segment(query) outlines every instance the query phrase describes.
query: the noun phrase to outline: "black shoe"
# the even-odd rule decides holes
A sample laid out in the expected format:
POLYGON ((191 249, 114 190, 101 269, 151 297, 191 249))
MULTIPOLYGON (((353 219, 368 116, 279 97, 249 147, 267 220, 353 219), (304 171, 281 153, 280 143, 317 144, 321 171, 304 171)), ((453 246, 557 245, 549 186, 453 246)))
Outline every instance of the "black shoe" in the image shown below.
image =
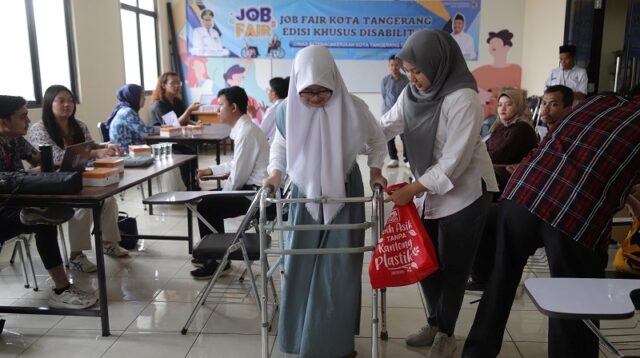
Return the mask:
POLYGON ((210 261, 206 259, 202 259, 192 258, 191 261, 192 265, 196 266, 197 267, 202 267, 208 263, 210 261))
POLYGON ((479 282, 474 280, 473 278, 469 277, 469 278, 466 284, 466 290, 471 291, 484 291, 486 283, 484 282, 479 282))
MULTIPOLYGON (((193 278, 199 280, 204 280, 212 278, 216 271, 219 265, 219 263, 215 260, 199 268, 191 271, 190 273, 193 278)), ((233 270, 229 261, 227 261, 227 264, 222 271, 220 276, 228 274, 233 270)))

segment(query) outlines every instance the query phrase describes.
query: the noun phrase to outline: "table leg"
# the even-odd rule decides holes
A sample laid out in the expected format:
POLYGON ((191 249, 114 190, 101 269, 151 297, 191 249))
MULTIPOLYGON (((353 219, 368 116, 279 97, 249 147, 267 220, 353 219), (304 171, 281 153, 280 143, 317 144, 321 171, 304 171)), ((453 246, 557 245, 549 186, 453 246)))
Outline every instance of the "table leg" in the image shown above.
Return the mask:
POLYGON ((217 140, 215 146, 216 144, 216 162, 219 166, 220 162, 220 150, 221 140, 217 140))
POLYGON ((95 242, 97 270, 99 294, 99 300, 101 321, 102 333, 103 336, 110 336, 107 294, 105 272, 104 255, 103 251, 101 227, 101 211, 102 203, 101 203, 93 208, 94 236, 95 242))
MULTIPOLYGON (((152 195, 152 181, 150 180, 147 181, 148 189, 148 197, 151 197, 152 195)), ((152 204, 148 204, 149 206, 149 215, 153 215, 153 206, 152 204)), ((141 190, 143 190, 142 187, 141 190)))

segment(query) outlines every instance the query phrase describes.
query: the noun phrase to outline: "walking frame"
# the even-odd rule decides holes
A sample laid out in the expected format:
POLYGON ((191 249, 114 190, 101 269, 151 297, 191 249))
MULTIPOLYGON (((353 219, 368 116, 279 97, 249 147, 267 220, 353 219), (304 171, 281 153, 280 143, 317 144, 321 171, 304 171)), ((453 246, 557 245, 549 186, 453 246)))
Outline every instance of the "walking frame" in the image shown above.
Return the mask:
MULTIPOLYGON (((285 255, 314 255, 337 254, 353 254, 373 251, 380 235, 383 231, 384 219, 384 206, 382 189, 378 184, 374 190, 373 195, 369 197, 333 198, 324 197, 314 198, 281 198, 277 190, 275 196, 271 198, 272 188, 267 188, 258 193, 260 204, 259 229, 260 236, 261 308, 261 332, 262 344, 261 348, 262 358, 270 358, 269 341, 269 314, 267 309, 268 295, 267 282, 271 280, 273 274, 283 262, 285 255), (311 202, 320 204, 329 203, 341 203, 372 202, 371 220, 360 223, 346 224, 320 224, 288 225, 282 221, 282 204, 308 203, 311 202), (279 248, 270 249, 269 245, 270 233, 276 231, 343 230, 361 230, 371 229, 370 244, 362 247, 311 249, 285 249, 283 235, 278 235, 280 242, 279 248), (270 204, 276 204, 277 214, 275 223, 267 226, 266 215, 266 207, 270 204), (268 255, 279 256, 277 262, 269 269, 268 255)), ((375 358, 379 356, 378 323, 378 290, 372 290, 372 309, 371 356, 375 358)), ((383 316, 383 336, 386 336, 386 329, 383 316)))

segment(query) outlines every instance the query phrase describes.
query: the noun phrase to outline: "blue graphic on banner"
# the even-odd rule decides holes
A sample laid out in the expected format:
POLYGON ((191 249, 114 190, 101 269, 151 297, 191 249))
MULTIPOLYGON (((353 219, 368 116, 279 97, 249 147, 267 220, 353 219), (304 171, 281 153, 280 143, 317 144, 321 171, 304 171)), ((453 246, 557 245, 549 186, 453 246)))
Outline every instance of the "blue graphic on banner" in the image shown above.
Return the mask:
POLYGON ((250 1, 188 0, 186 9, 188 46, 190 56, 210 57, 280 58, 293 58, 298 50, 309 45, 322 45, 328 48, 336 59, 386 59, 399 50, 408 36, 419 29, 440 29, 451 33, 459 44, 467 60, 477 60, 480 0, 404 1, 347 1, 277 0, 261 3, 250 1))

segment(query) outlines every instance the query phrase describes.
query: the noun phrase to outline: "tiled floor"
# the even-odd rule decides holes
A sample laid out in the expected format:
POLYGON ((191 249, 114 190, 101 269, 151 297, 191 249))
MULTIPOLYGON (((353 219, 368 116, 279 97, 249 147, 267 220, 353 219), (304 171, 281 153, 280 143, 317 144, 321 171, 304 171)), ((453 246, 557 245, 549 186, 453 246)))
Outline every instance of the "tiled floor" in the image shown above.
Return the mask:
MULTIPOLYGON (((247 282, 241 283, 236 280, 242 268, 240 263, 234 263, 234 275, 224 278, 213 291, 210 299, 200 310, 187 335, 181 335, 180 331, 193 307, 195 298, 206 282, 192 280, 189 273, 192 268, 185 242, 145 241, 139 250, 122 259, 106 257, 111 337, 101 337, 99 318, 0 314, 7 321, 4 333, 0 337, 0 357, 83 357, 260 357, 259 314, 247 282)), ((404 344, 404 338, 424 324, 425 315, 418 287, 414 286, 389 289, 387 311, 389 340, 381 342, 382 357, 425 357, 428 349, 411 349, 404 344)), ((520 288, 508 322, 501 357, 546 357, 547 321, 535 308, 525 293, 520 288)), ((23 287, 20 265, 8 263, 11 250, 9 245, 0 252, 0 305, 45 305, 51 283, 38 258, 35 263, 41 289, 38 293, 23 287)), ((182 209, 156 207, 153 217, 144 212, 137 189, 130 189, 120 203, 120 209, 137 217, 140 232, 152 234, 186 234, 186 217, 182 209)), ((458 356, 475 314, 479 293, 466 293, 455 333, 459 343, 458 356)), ((361 336, 356 338, 357 357, 370 357, 371 296, 365 293, 362 304, 361 336)), ((609 334, 613 335, 639 332, 636 318, 628 321, 603 323, 609 334)), ((97 288, 95 275, 70 272, 74 282, 85 288, 97 288)), ((523 278, 549 275, 544 263, 534 259, 523 278)), ((402 165, 397 169, 384 169, 391 183, 405 180, 410 172, 402 165)), ((363 273, 363 292, 370 292, 366 267, 369 263, 366 258, 363 273)), ((212 155, 203 155, 200 164, 213 162, 212 155)), ((238 219, 226 221, 230 227, 239 224, 238 219)), ((273 348, 273 357, 286 357, 273 348)))

